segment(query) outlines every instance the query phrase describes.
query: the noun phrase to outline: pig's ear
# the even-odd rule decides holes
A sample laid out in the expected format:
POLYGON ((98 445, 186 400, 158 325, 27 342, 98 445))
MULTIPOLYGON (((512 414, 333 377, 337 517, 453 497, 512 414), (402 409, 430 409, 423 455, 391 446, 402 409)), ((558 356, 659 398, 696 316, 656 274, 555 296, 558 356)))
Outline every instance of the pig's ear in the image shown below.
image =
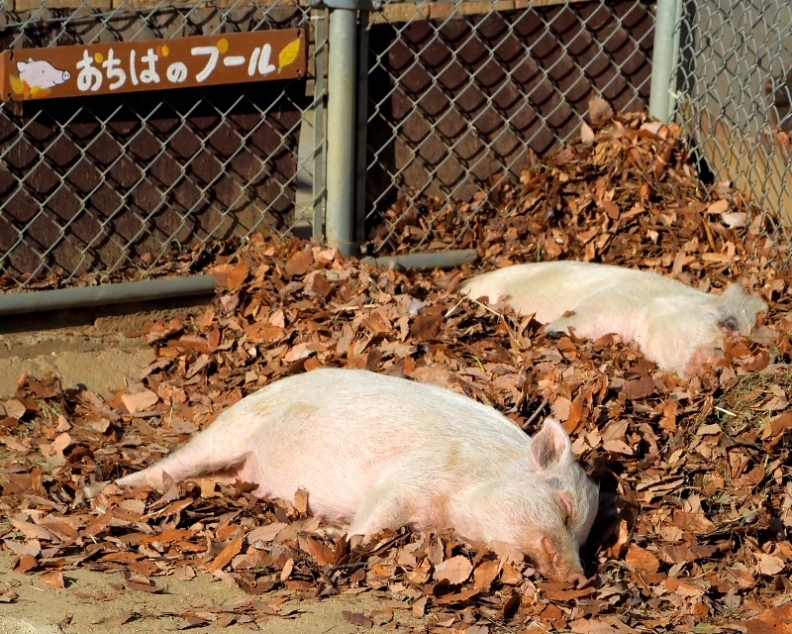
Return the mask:
POLYGON ((558 421, 552 418, 546 418, 542 428, 532 439, 531 451, 534 462, 539 469, 548 469, 573 459, 571 443, 568 435, 558 421))
POLYGON ((17 63, 17 67, 19 71, 23 71, 28 65, 29 62, 19 61, 17 63))

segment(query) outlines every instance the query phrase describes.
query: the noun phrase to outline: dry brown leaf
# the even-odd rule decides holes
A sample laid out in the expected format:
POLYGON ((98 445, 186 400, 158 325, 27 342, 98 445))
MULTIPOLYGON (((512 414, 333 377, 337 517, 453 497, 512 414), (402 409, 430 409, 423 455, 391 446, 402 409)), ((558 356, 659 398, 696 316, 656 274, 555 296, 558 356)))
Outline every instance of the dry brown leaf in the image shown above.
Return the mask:
POLYGON ((294 559, 290 557, 286 562, 280 574, 280 580, 283 582, 287 580, 291 575, 294 568, 294 559))
POLYGON ((309 493, 306 489, 300 488, 295 493, 295 507, 299 513, 304 515, 308 513, 309 499, 309 493))
POLYGON ((623 388, 623 392, 628 398, 633 400, 642 399, 653 394, 656 389, 654 382, 650 376, 645 375, 635 380, 625 381, 623 388))
POLYGON ((52 587, 59 588, 66 588, 65 580, 62 573, 60 571, 54 570, 41 574, 40 577, 43 582, 52 587))
POLYGON ((436 566, 432 577, 437 580, 444 580, 455 585, 463 583, 469 578, 473 568, 470 562, 466 557, 459 555, 446 560, 436 566))
POLYGON ((150 390, 143 390, 134 394, 124 393, 121 394, 121 399, 130 414, 134 414, 148 409, 158 402, 159 398, 157 394, 150 390))
POLYGON ((72 437, 67 433, 65 432, 58 435, 49 447, 49 454, 57 457, 62 460, 65 460, 63 453, 73 442, 72 437))
POLYGON ((593 143, 595 139, 595 135, 593 131, 589 125, 584 122, 581 122, 581 131, 580 129, 581 142, 585 145, 589 145, 593 143))
POLYGON ((773 555, 762 553, 756 553, 755 555, 757 560, 756 569, 758 573, 772 576, 778 574, 785 568, 785 564, 783 560, 773 555))
POLYGON ((490 560, 483 562, 476 567, 474 571, 474 589, 478 591, 484 591, 489 590, 493 582, 500 572, 501 566, 499 561, 490 560))
POLYGON ((306 548, 316 562, 323 566, 334 564, 336 559, 335 551, 325 546, 320 542, 310 537, 305 537, 306 548))
POLYGON ((704 590, 690 581, 674 577, 668 577, 665 582, 666 590, 670 593, 674 593, 686 597, 697 597, 704 594, 704 590))
POLYGON ((765 610, 755 619, 750 620, 744 623, 747 634, 792 634, 792 603, 789 602, 781 606, 765 610))
POLYGON ((208 567, 209 572, 214 572, 222 569, 231 562, 231 561, 241 550, 243 542, 243 536, 238 536, 229 543, 223 549, 211 563, 208 567))
POLYGON ((229 263, 217 265, 211 269, 211 273, 219 285, 233 291, 239 289, 248 277, 250 271, 246 263, 241 260, 233 264, 229 263))
POLYGON ((104 618, 100 620, 100 623, 109 627, 119 627, 139 617, 139 612, 128 610, 108 618, 104 618))
POLYGON ((420 595, 417 599, 413 601, 411 609, 413 616, 417 618, 421 618, 425 615, 428 598, 426 595, 420 595))
POLYGON ((18 598, 18 594, 11 590, 0 590, 0 603, 12 603, 16 602, 18 598))
POLYGON ((580 634, 620 634, 620 630, 615 628, 608 624, 598 620, 588 619, 578 619, 569 623, 571 631, 580 634))
POLYGON ((521 584, 524 578, 522 573, 509 563, 503 563, 502 566, 501 582, 506 585, 517 585, 521 584))
POLYGON ((613 110, 606 100, 599 95, 594 95, 588 100, 589 116, 589 120, 593 124, 597 124, 602 122, 611 120, 614 114, 613 110))
POLYGON ((629 548, 625 557, 625 561, 631 568, 645 572, 653 573, 658 571, 660 567, 660 561, 654 554, 645 549, 633 544, 629 548))
POLYGON ((258 542, 272 542, 280 532, 288 526, 286 523, 278 522, 274 522, 255 529, 246 535, 246 539, 250 545, 254 545, 258 542))
POLYGON ((712 214, 722 214, 728 210, 729 206, 729 201, 725 199, 714 201, 706 208, 707 213, 712 214))
POLYGON ((673 520, 675 525, 682 530, 698 535, 704 535, 713 532, 717 527, 701 513, 690 513, 677 510, 673 514, 673 520))
POLYGON ((22 402, 16 399, 9 399, 7 400, 0 400, 0 416, 4 417, 8 417, 16 419, 20 419, 26 414, 26 407, 22 402))
POLYGON ((55 533, 42 526, 28 522, 12 518, 11 523, 15 528, 24 534, 27 538, 51 542, 59 542, 61 541, 55 533))
POLYGON ((359 627, 365 627, 369 628, 374 626, 374 621, 370 618, 361 613, 344 610, 343 609, 342 614, 346 621, 350 623, 359 627))
POLYGON ((769 420, 769 426, 773 435, 777 435, 786 431, 792 427, 792 411, 785 412, 769 420))
POLYGON ((314 263, 314 258, 313 251, 309 249, 303 249, 305 250, 298 251, 286 262, 285 269, 287 274, 291 277, 304 275, 314 263))

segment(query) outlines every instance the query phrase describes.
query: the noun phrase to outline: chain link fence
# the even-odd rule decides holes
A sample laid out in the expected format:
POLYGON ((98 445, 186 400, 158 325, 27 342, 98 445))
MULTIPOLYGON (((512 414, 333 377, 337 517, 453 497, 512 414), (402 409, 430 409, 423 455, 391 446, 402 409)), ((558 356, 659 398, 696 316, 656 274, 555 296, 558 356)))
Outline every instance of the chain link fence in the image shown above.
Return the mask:
POLYGON ((697 150, 701 172, 711 188, 723 182, 731 183, 746 194, 753 207, 753 219, 764 223, 767 229, 778 228, 788 236, 788 222, 792 217, 792 145, 789 134, 792 129, 790 102, 792 87, 792 4, 784 0, 672 0, 677 16, 672 33, 657 33, 658 38, 674 38, 678 43, 678 57, 670 89, 676 101, 675 118, 681 123, 697 150))
MULTIPOLYGON (((480 2, 416 3, 371 15, 369 57, 367 198, 365 207, 369 223, 376 225, 383 247, 398 239, 404 217, 418 212, 423 198, 434 197, 444 202, 471 201, 476 193, 489 190, 505 178, 516 181, 532 160, 578 134, 591 97, 599 93, 618 111, 642 110, 648 106, 653 32, 653 3, 631 2, 501 2, 493 4, 480 2), (398 199, 399 215, 390 214, 384 225, 378 217, 398 199)), ((460 213, 475 214, 476 205, 460 206, 460 213)), ((416 250, 428 246, 419 240, 416 250)))
MULTIPOLYGON (((142 40, 297 27, 309 29, 309 80, 0 104, 0 285, 10 289, 69 281, 88 273, 105 282, 109 272, 123 268, 137 277, 155 276, 184 246, 245 237, 265 223, 284 233, 312 224, 314 236, 322 236, 326 198, 327 19, 334 5, 362 5, 329 0, 327 10, 292 1, 169 4, 107 0, 7 0, 0 9, 2 47, 10 49, 142 40)), ((386 2, 358 11, 360 68, 357 99, 359 144, 356 165, 357 242, 363 242, 363 225, 380 232, 386 246, 400 219, 381 215, 400 197, 399 210, 410 215, 427 196, 446 203, 466 201, 506 179, 516 179, 532 160, 577 134, 590 97, 599 93, 619 111, 642 109, 648 104, 654 3, 637 1, 513 0, 455 2, 386 2)), ((471 205, 460 207, 460 213, 476 213, 471 205)))
POLYGON ((308 81, 285 81, 67 99, 3 103, 0 107, 0 277, 2 286, 34 285, 53 277, 62 283, 90 271, 102 276, 119 268, 131 269, 133 275, 146 277, 187 244, 249 235, 265 221, 283 233, 294 229, 322 197, 321 185, 312 178, 311 167, 322 142, 321 117, 313 127, 313 114, 322 99, 323 82, 311 70, 323 54, 322 29, 320 24, 324 12, 285 2, 264 3, 194 4, 155 3, 143 9, 138 2, 53 3, 19 0, 2 3, 0 38, 3 50, 143 40, 163 40, 179 37, 314 26, 308 81))

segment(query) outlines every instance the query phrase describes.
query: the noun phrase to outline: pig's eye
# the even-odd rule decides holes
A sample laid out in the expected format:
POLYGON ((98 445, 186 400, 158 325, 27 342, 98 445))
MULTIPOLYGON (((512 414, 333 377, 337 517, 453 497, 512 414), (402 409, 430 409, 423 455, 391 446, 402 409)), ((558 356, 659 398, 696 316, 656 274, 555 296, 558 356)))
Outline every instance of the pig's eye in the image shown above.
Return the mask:
POLYGON ((728 316, 728 317, 720 321, 720 326, 728 330, 733 331, 739 331, 739 322, 735 316, 728 316))
POLYGON ((564 492, 559 495, 561 513, 563 520, 565 526, 569 527, 574 517, 574 502, 571 495, 567 492, 564 492))

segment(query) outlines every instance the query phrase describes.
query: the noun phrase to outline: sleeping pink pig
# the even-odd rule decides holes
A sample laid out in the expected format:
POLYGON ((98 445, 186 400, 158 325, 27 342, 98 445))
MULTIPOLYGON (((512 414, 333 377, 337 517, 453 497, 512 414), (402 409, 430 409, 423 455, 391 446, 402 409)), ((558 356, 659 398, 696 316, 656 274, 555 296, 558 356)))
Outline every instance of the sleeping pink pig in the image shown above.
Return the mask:
POLYGON ((767 304, 758 297, 749 295, 738 285, 732 285, 719 295, 698 291, 680 282, 655 273, 608 265, 573 261, 557 261, 514 265, 483 274, 466 281, 459 290, 474 299, 484 297, 491 303, 502 303, 525 315, 534 314, 537 321, 546 324, 548 334, 568 332, 571 327, 580 338, 596 339, 609 333, 618 334, 624 342, 636 342, 645 357, 664 369, 674 370, 683 375, 695 372, 703 363, 712 363, 722 355, 725 334, 730 331, 749 334, 759 313, 767 309, 767 304))
POLYGON ((280 380, 241 400, 179 450, 148 468, 117 480, 119 486, 161 486, 164 471, 177 480, 220 472, 227 481, 240 480, 258 484, 257 496, 292 499, 299 487, 308 490, 311 512, 351 523, 348 532, 369 538, 380 529, 409 525, 416 528, 452 528, 470 540, 506 542, 524 551, 546 577, 578 584, 585 580, 578 556, 579 547, 586 540, 597 511, 598 489, 574 458, 568 435, 556 421, 547 418, 541 430, 532 438, 496 410, 450 390, 360 370, 322 369, 280 380))

